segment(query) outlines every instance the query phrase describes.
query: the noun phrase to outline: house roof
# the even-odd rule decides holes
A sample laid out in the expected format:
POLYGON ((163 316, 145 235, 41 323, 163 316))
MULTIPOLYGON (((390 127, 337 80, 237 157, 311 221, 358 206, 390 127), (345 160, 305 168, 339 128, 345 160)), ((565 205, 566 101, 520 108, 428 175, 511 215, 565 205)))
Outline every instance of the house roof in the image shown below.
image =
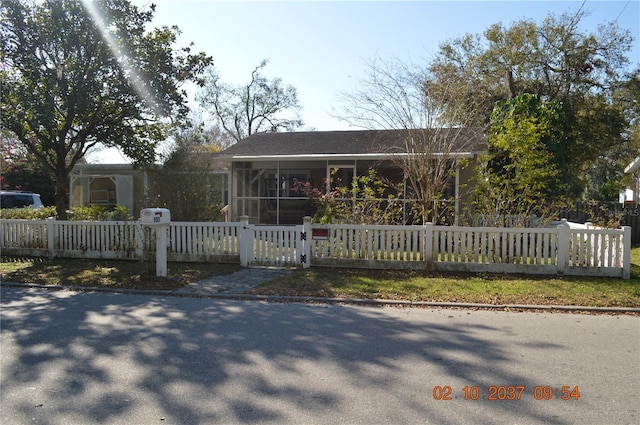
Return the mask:
POLYGON ((273 133, 255 133, 223 151, 220 155, 233 160, 264 159, 337 158, 382 158, 406 152, 404 140, 411 132, 436 132, 444 138, 450 140, 453 144, 451 152, 460 155, 471 155, 483 151, 485 147, 485 140, 481 129, 477 128, 460 129, 453 128, 449 129, 397 130, 318 131, 273 133))

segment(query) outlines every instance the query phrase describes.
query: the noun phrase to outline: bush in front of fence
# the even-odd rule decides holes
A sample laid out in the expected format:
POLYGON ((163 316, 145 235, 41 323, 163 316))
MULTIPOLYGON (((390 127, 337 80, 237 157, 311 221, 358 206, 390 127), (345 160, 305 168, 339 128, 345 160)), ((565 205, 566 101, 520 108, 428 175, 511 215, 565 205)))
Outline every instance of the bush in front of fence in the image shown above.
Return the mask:
POLYGON ((13 219, 36 220, 44 220, 50 217, 56 217, 56 207, 49 207, 34 209, 30 207, 23 207, 25 208, 0 209, 0 219, 13 219))
MULTIPOLYGON (((92 205, 87 207, 81 207, 75 208, 68 212, 68 220, 73 221, 130 221, 135 220, 126 206, 117 205, 112 209, 99 205, 92 205)), ((49 218, 57 218, 56 207, 48 207, 36 209, 25 207, 26 208, 4 209, 0 209, 0 218, 7 219, 43 220, 49 218)))
POLYGON ((75 221, 87 220, 92 221, 131 221, 136 219, 131 214, 127 207, 119 205, 110 210, 103 206, 97 205, 90 205, 92 206, 75 208, 68 214, 68 219, 75 221))

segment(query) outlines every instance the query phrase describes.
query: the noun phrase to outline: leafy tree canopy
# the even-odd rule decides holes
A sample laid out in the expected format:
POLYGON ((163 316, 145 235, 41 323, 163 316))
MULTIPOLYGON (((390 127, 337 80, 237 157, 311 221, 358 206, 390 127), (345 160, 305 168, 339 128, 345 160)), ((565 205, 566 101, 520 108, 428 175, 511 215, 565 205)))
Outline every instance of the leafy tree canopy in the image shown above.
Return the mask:
POLYGON ((56 205, 59 216, 65 217, 68 174, 92 147, 99 145, 118 148, 137 164, 153 162, 157 143, 165 138, 170 123, 177 123, 187 114, 186 93, 179 86, 189 80, 202 83, 199 76, 212 61, 205 53, 192 54, 189 47, 178 49, 172 47, 179 32, 177 27, 146 28, 152 22, 155 6, 143 11, 126 0, 50 0, 38 1, 2 0, 0 8, 0 41, 4 54, 1 75, 3 82, 3 99, 0 119, 4 128, 9 129, 37 160, 54 174, 56 181, 56 205))
MULTIPOLYGON (((540 24, 527 20, 517 21, 507 28, 500 23, 491 25, 482 35, 469 34, 442 44, 429 68, 436 80, 431 83, 432 94, 436 95, 442 82, 450 82, 453 78, 458 85, 465 88, 466 96, 476 96, 484 99, 488 107, 468 111, 476 117, 478 126, 487 123, 495 101, 527 93, 537 95, 543 100, 571 101, 575 96, 579 100, 590 94, 611 96, 612 91, 624 83, 629 59, 626 55, 631 49, 632 38, 628 30, 622 30, 614 23, 601 25, 595 34, 580 32, 579 24, 585 13, 581 11, 574 15, 566 14, 560 16, 550 15, 540 24)), ((446 99, 456 104, 464 103, 463 97, 446 99)))
POLYGON ((429 67, 432 79, 427 82, 427 91, 446 107, 464 108, 468 104, 466 114, 474 119, 476 125, 488 125, 495 102, 527 94, 536 95, 539 100, 557 102, 565 117, 564 122, 568 127, 563 142, 566 162, 558 165, 582 177, 581 185, 574 186, 572 196, 576 198, 584 196, 584 188, 589 177, 588 172, 600 158, 620 155, 622 151, 626 157, 633 156, 630 138, 625 136, 629 125, 627 105, 618 95, 629 81, 628 72, 629 59, 627 55, 631 48, 632 38, 629 31, 622 30, 614 23, 601 25, 595 33, 583 33, 578 26, 585 13, 581 9, 577 14, 550 15, 540 24, 527 20, 517 22, 507 27, 499 23, 492 25, 481 35, 467 35, 441 45, 438 53, 429 67), (461 89, 457 92, 441 90, 452 83, 461 89))

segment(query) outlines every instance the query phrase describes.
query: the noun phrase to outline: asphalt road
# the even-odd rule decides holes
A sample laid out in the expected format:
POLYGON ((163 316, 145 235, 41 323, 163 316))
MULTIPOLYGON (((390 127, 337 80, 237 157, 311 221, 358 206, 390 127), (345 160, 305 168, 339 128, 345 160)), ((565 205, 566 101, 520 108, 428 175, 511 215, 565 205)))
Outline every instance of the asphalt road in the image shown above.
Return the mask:
POLYGON ((293 304, 79 292, 18 288, 1 288, 1 424, 227 424, 238 423, 321 424, 640 424, 640 317, 564 314, 293 304))

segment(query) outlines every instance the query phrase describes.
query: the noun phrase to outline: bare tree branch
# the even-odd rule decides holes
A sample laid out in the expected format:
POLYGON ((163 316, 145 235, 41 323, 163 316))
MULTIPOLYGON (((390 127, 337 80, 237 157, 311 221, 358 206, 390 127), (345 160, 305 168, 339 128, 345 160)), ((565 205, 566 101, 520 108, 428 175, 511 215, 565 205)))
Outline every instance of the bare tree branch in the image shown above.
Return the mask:
POLYGON ((290 131, 304 124, 297 114, 301 108, 298 101, 296 89, 289 85, 283 86, 281 79, 277 78, 269 80, 260 73, 269 63, 264 59, 251 73, 251 80, 245 85, 233 86, 222 83, 216 71, 212 69, 203 91, 197 99, 205 109, 210 110, 215 119, 224 130, 237 141, 258 132, 276 132, 281 130, 290 131))
MULTIPOLYGON (((433 215, 437 215, 437 201, 441 200, 449 180, 455 173, 460 160, 460 152, 468 152, 478 140, 479 129, 469 130, 470 121, 462 109, 445 108, 431 96, 429 91, 430 75, 424 70, 408 65, 397 60, 386 62, 376 58, 367 64, 367 74, 355 91, 341 95, 345 107, 337 117, 354 126, 370 129, 385 129, 404 130, 399 152, 394 153, 394 162, 403 170, 404 176, 420 205, 420 214, 425 222, 433 215)), ((451 96, 457 96, 455 84, 438 88, 440 92, 449 90, 451 96)))

